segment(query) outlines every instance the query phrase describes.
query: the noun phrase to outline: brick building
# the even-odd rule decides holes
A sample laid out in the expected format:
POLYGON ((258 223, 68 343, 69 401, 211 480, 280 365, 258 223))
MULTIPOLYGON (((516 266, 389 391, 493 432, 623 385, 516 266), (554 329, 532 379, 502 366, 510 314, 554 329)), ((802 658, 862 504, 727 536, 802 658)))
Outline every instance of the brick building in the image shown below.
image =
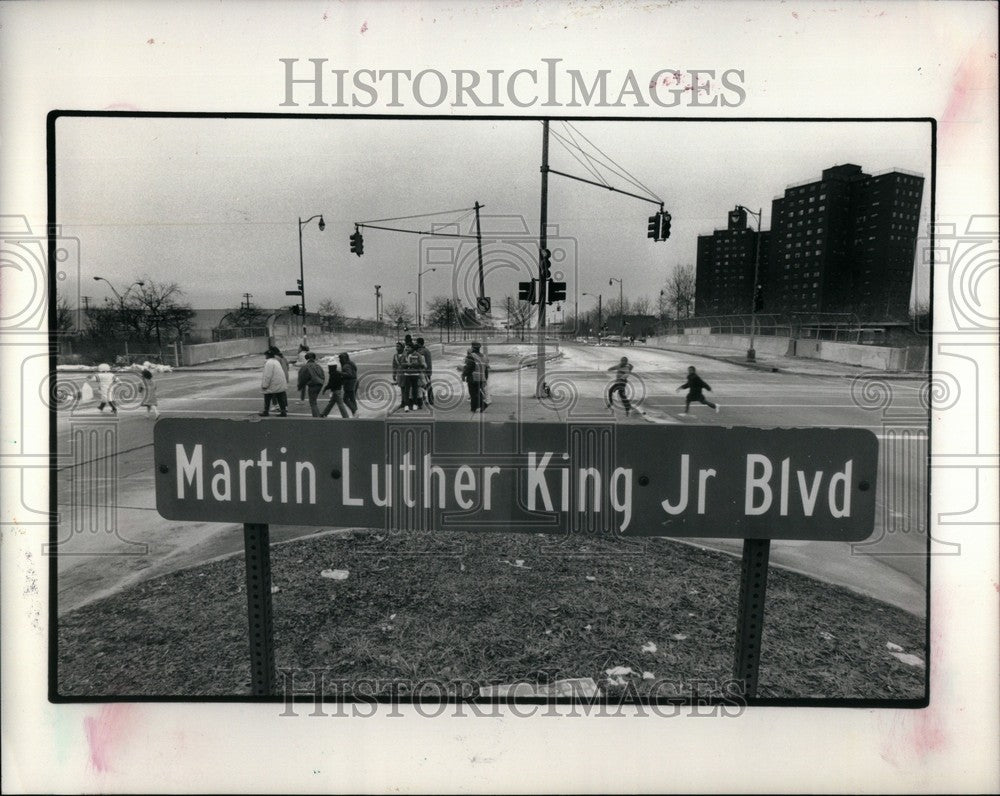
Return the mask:
POLYGON ((904 319, 908 316, 923 180, 921 176, 895 170, 874 176, 864 173, 858 165, 846 164, 824 169, 820 180, 792 186, 772 202, 771 247, 762 306, 769 312, 851 312, 863 320, 904 319))
MULTIPOLYGON (((727 229, 716 230, 710 235, 698 236, 697 244, 695 308, 697 315, 720 315, 749 313, 751 309, 755 263, 757 255, 757 231, 748 225, 746 212, 740 208, 729 212, 727 229)), ((768 271, 767 265, 769 254, 770 233, 765 230, 760 234, 759 273, 758 284, 762 285, 768 271)))

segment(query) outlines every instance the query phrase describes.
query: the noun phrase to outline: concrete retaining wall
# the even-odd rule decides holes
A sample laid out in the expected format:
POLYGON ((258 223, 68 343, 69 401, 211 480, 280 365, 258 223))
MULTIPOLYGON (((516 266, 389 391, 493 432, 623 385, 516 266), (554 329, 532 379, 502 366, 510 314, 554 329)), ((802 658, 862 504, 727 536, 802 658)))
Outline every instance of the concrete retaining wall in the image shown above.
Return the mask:
MULTIPOLYGON (((183 346, 181 356, 181 365, 192 365, 251 354, 262 353, 267 346, 267 338, 246 338, 234 340, 183 346)), ((331 348, 338 351, 385 345, 390 341, 380 336, 344 333, 341 334, 313 335, 309 337, 309 347, 320 353, 329 353, 331 348)), ((300 337, 275 337, 275 344, 284 351, 297 353, 300 337)))
MULTIPOLYGON (((926 351, 923 347, 895 348, 814 340, 764 336, 755 338, 754 345, 759 356, 785 356, 807 358, 854 365, 872 370, 893 371, 926 369, 926 351)), ((721 334, 716 335, 694 334, 655 336, 647 340, 647 345, 671 348, 689 347, 693 350, 708 350, 729 353, 744 353, 749 347, 749 336, 721 334)))
MULTIPOLYGON (((707 348, 719 349, 720 353, 746 352, 750 342, 749 336, 725 334, 710 335, 702 334, 686 334, 682 335, 667 335, 647 338, 647 346, 707 348)), ((787 337, 755 337, 754 344, 756 352, 760 355, 783 356, 790 355, 790 344, 794 342, 787 337)))

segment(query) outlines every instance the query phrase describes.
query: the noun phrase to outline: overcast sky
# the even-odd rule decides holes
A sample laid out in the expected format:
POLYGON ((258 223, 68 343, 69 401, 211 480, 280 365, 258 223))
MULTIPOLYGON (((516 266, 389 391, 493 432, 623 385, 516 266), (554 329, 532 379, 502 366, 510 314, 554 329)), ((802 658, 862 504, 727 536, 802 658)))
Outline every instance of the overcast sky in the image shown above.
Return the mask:
MULTIPOLYGON (((349 316, 373 316, 375 284, 382 284, 386 303, 413 299, 419 269, 438 268, 423 277, 423 299, 454 294, 467 301, 475 286, 474 242, 366 230, 363 258, 349 253, 349 238, 354 222, 471 207, 476 200, 482 203, 487 293, 499 304, 528 273, 538 232, 542 125, 533 121, 92 118, 64 117, 57 122, 57 219, 66 235, 80 238, 80 293, 98 302, 110 292, 92 276, 108 277, 120 290, 142 276, 180 284, 194 308, 236 308, 248 291, 257 305, 269 308, 290 304, 283 291, 295 288, 299 265, 297 221, 322 212, 327 226, 322 233, 314 221, 302 229, 308 310, 326 297, 338 301, 349 316)), ((557 260, 562 250, 571 303, 581 292, 611 294, 608 277, 623 277, 626 297, 656 296, 674 266, 695 262, 697 236, 726 226, 726 212, 738 203, 763 211, 763 229, 770 229, 770 202, 789 185, 818 179, 823 168, 852 161, 870 174, 900 168, 926 177, 920 234, 925 234, 930 192, 930 129, 928 123, 841 123, 624 121, 579 121, 573 126, 662 199, 672 216, 672 237, 661 244, 646 239, 646 220, 657 206, 550 174, 548 219, 560 237, 551 247, 557 260)), ((550 143, 550 168, 594 179, 554 137, 550 143)), ((463 216, 459 214, 402 222, 397 225, 420 230, 463 216)), ((78 285, 72 276, 59 286, 75 305, 78 285)), ((929 274, 918 268, 918 293, 927 296, 929 274)), ((623 179, 604 172, 613 186, 642 193, 623 179)), ((460 231, 471 232, 472 215, 465 215, 460 231)), ((552 122, 552 132, 568 135, 562 122, 552 122)), ((589 309, 591 298, 580 297, 581 310, 589 309)))

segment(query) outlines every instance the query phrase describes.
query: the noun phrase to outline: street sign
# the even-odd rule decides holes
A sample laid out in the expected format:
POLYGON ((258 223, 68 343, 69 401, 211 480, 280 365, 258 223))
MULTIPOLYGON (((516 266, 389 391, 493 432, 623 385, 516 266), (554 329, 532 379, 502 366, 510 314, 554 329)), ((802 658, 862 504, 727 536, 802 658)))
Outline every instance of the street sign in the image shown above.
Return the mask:
POLYGON ((290 291, 285 291, 285 295, 288 296, 301 296, 303 291, 299 290, 288 290, 290 291))
POLYGON ((870 536, 874 526, 878 443, 871 431, 851 428, 774 429, 625 425, 603 422, 569 424, 376 419, 351 421, 165 418, 155 425, 154 444, 157 511, 168 520, 562 533, 597 533, 636 536, 711 537, 858 541, 870 536))
POLYGON ((477 299, 477 305, 479 312, 485 314, 490 312, 491 306, 491 298, 484 296, 477 299))

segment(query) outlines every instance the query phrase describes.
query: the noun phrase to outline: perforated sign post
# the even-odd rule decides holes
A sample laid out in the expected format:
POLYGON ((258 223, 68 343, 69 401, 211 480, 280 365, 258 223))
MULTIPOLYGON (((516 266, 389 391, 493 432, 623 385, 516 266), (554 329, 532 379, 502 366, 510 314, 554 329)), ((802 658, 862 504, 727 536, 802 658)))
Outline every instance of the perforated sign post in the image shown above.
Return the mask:
POLYGON ((275 685, 272 635, 269 524, 635 536, 744 538, 735 670, 750 696, 755 695, 770 539, 859 541, 871 535, 874 525, 878 440, 863 429, 775 429, 617 425, 613 422, 563 423, 463 422, 407 419, 361 420, 344 423, 299 419, 274 420, 160 419, 154 429, 157 510, 165 519, 243 523, 244 527, 253 688, 255 695, 273 694, 275 685))

